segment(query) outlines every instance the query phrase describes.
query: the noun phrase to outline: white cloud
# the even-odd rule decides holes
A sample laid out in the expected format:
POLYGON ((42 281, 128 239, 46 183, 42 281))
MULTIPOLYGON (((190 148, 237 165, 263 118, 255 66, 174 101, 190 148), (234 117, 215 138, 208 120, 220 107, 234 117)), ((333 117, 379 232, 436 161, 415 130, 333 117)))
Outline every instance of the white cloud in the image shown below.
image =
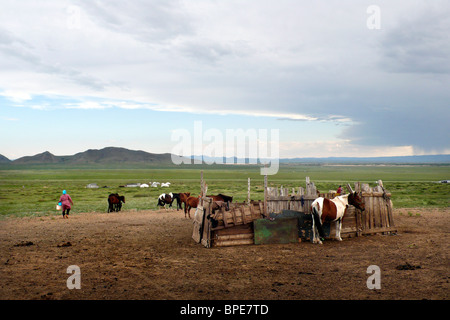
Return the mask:
POLYGON ((33 99, 32 98, 31 95, 27 92, 17 91, 5 90, 7 91, 0 92, 0 96, 3 96, 8 99, 18 103, 33 99))

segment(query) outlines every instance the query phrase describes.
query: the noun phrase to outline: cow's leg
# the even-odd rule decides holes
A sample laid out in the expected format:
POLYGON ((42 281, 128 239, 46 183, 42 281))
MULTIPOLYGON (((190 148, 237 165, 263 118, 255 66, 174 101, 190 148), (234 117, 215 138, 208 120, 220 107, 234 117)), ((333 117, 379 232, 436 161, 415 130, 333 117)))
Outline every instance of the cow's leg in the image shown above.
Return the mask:
POLYGON ((342 241, 342 239, 340 235, 341 234, 342 222, 342 218, 339 218, 336 222, 336 238, 338 241, 342 241))
POLYGON ((318 213, 316 208, 312 208, 312 214, 311 212, 312 218, 313 228, 313 243, 323 244, 322 243, 320 236, 319 228, 323 227, 322 226, 321 223, 320 214, 318 213))
POLYGON ((316 236, 317 242, 315 243, 322 244, 322 242, 319 232, 318 228, 316 226, 316 236))
POLYGON ((317 243, 322 244, 322 243, 319 236, 318 229, 316 225, 316 223, 314 217, 312 217, 312 241, 313 243, 317 243))

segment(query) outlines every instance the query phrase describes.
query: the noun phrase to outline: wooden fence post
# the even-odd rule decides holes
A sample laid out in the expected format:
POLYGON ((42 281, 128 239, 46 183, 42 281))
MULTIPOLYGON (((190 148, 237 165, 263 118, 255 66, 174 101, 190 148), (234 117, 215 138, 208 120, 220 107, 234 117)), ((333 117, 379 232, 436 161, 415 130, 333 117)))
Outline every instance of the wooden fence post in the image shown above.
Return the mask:
POLYGON ((247 202, 249 206, 250 204, 250 200, 251 202, 250 197, 250 192, 251 184, 251 180, 252 179, 248 178, 248 187, 247 202))
POLYGON ((267 218, 267 212, 268 211, 267 204, 268 206, 267 202, 268 192, 267 188, 268 186, 267 175, 264 175, 264 214, 267 218))
POLYGON ((204 193, 204 185, 203 174, 203 170, 201 170, 201 206, 203 206, 203 198, 205 194, 204 193))

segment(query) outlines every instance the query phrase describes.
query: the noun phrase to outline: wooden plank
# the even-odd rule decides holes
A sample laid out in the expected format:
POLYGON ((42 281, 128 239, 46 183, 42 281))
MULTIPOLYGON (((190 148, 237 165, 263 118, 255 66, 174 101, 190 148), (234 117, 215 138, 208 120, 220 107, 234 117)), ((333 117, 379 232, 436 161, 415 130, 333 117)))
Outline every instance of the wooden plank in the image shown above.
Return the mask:
POLYGON ((391 193, 390 192, 386 193, 382 192, 377 192, 373 191, 369 192, 364 191, 361 193, 363 197, 383 197, 385 195, 389 197, 391 197, 391 193))
POLYGON ((239 210, 241 211, 242 220, 243 224, 246 224, 247 223, 245 215, 245 210, 243 206, 241 206, 240 208, 239 206, 239 210))
POLYGON ((390 227, 394 227, 395 225, 393 218, 392 212, 393 210, 392 206, 392 202, 389 198, 388 203, 388 215, 390 223, 390 227))
POLYGON ((246 245, 250 245, 254 244, 254 240, 252 239, 238 239, 234 240, 220 241, 215 241, 213 245, 215 247, 224 247, 231 246, 246 245))
POLYGON ((380 218, 379 201, 380 198, 373 198, 373 210, 372 210, 374 222, 374 228, 379 228, 381 227, 380 218))
POLYGON ((380 207, 381 223, 381 227, 389 227, 387 219, 386 204, 386 203, 384 198, 380 198, 380 207))
POLYGON ((267 175, 265 175, 264 178, 264 211, 263 211, 265 216, 269 215, 268 214, 268 205, 267 201, 268 193, 268 189, 267 191, 268 186, 267 175))
POLYGON ((203 209, 200 205, 197 209, 196 207, 196 212, 194 215, 193 228, 193 232, 192 236, 193 240, 197 243, 200 243, 201 239, 201 229, 203 221, 203 209), (199 210, 198 212, 197 214, 197 210, 199 210))
POLYGON ((202 235, 201 238, 201 243, 206 247, 210 247, 210 243, 211 229, 210 231, 211 226, 211 222, 209 219, 205 218, 211 214, 211 207, 212 199, 208 198, 205 198, 204 202, 203 211, 202 226, 200 230, 202 235))
POLYGON ((227 228, 223 228, 219 230, 214 231, 214 239, 216 236, 231 235, 249 233, 253 234, 253 228, 252 223, 248 223, 250 224, 242 225, 238 225, 233 227, 227 228))
POLYGON ((241 233, 243 234, 227 235, 219 235, 214 239, 217 239, 219 241, 223 241, 241 239, 253 239, 254 236, 253 233, 241 233))
POLYGON ((227 228, 228 226, 228 224, 225 212, 226 212, 224 207, 221 207, 220 210, 222 216, 223 224, 224 222, 224 227, 227 228))
POLYGON ((247 202, 249 205, 251 200, 250 196, 251 180, 252 179, 248 178, 248 183, 247 198, 247 202))
POLYGON ((250 213, 252 220, 257 219, 257 218, 254 206, 250 203, 248 204, 250 204, 249 209, 250 209, 250 213))
POLYGON ((233 220, 234 225, 237 225, 238 223, 236 213, 236 208, 233 208, 229 211, 231 211, 231 213, 233 220))

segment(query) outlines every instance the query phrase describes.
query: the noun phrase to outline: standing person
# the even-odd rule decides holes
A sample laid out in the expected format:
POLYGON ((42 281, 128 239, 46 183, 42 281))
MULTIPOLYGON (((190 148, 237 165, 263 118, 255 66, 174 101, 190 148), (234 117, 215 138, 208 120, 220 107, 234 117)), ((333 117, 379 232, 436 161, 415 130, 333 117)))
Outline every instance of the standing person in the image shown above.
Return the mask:
POLYGON ((71 207, 72 204, 73 206, 73 202, 69 194, 67 194, 66 190, 63 190, 62 194, 59 200, 60 203, 61 201, 62 207, 62 211, 63 219, 66 218, 68 219, 68 217, 71 207), (66 216, 67 214, 67 218, 66 216))
POLYGON ((342 192, 342 188, 340 184, 336 192, 336 196, 339 196, 342 192))

